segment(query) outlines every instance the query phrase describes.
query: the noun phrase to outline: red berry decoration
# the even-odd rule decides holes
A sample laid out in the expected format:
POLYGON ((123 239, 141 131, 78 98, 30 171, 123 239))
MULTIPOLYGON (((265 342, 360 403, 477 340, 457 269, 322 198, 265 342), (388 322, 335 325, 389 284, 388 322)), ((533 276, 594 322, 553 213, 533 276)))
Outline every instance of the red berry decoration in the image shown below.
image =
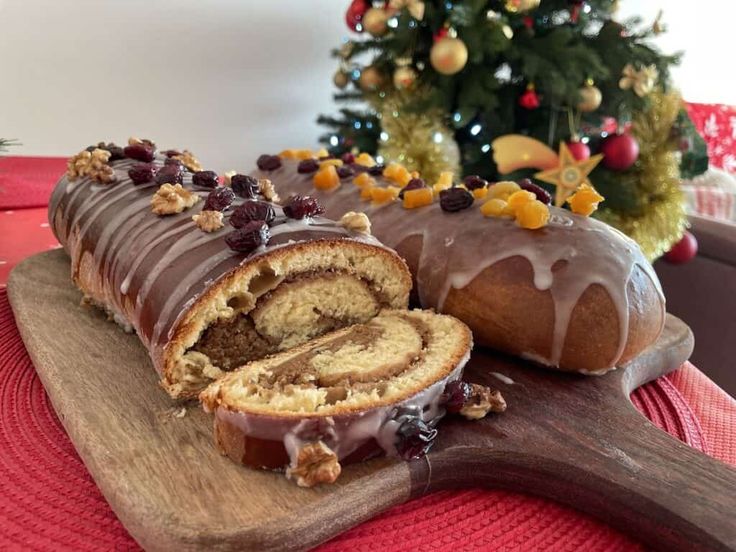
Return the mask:
POLYGON ((304 196, 296 195, 291 197, 288 204, 283 207, 283 211, 286 216, 290 218, 297 219, 319 215, 324 213, 324 209, 317 200, 309 196, 304 196))
POLYGON ((175 164, 173 165, 165 165, 161 168, 159 170, 156 176, 156 182, 160 184, 170 183, 171 184, 181 184, 183 180, 183 167, 175 164))
POLYGON ((590 148, 585 144, 579 141, 572 141, 565 143, 568 149, 575 160, 580 161, 586 160, 590 157, 591 153, 590 148))
POLYGON ((472 386, 468 383, 464 382, 460 380, 456 380, 447 384, 445 387, 443 397, 446 410, 450 413, 458 413, 470 398, 472 390, 472 386))
POLYGON ((310 174, 316 172, 319 168, 319 164, 317 160, 313 159, 306 159, 301 161, 300 161, 297 167, 297 172, 300 174, 310 174))
POLYGON ((277 169, 281 167, 282 163, 280 157, 275 155, 262 154, 264 155, 259 156, 256 163, 259 169, 265 171, 272 171, 277 169))
POLYGON ((257 179, 248 175, 236 174, 231 177, 231 186, 234 193, 238 196, 247 199, 252 199, 256 197, 260 191, 260 187, 257 179))
POLYGON ((443 211, 448 212, 455 212, 463 210, 471 206, 474 201, 474 196, 466 189, 458 187, 454 187, 449 189, 440 191, 440 206, 443 211))
POLYGON ((670 251, 665 254, 664 259, 673 264, 683 264, 689 262, 696 256, 698 249, 698 245, 697 240, 693 234, 687 231, 686 231, 680 241, 672 247, 670 251))
POLYGON ((142 184, 153 181, 156 175, 157 169, 153 164, 147 163, 138 163, 128 170, 128 176, 135 185, 142 184))
POLYGON ((138 144, 128 145, 123 150, 126 157, 139 161, 149 163, 154 160, 155 152, 154 147, 141 143, 138 144))
POLYGON ((533 84, 528 84, 526 90, 519 98, 518 102, 520 106, 526 109, 530 110, 537 109, 540 105, 540 100, 538 95, 533 84))
POLYGON ((200 187, 213 189, 217 187, 219 183, 219 179, 217 174, 215 171, 205 170, 203 171, 199 171, 194 173, 192 177, 192 181, 193 185, 200 187))
POLYGON ((268 225, 263 221, 251 221, 240 228, 235 230, 226 236, 225 240, 228 246, 235 251, 246 253, 250 252, 262 245, 267 244, 270 238, 270 233, 268 225))
POLYGON ((203 210, 207 210, 224 211, 231 205, 235 198, 235 195, 231 188, 225 187, 217 187, 208 194, 204 205, 203 210))
POLYGON ((473 190, 486 188, 488 186, 488 182, 480 176, 476 175, 470 175, 465 177, 463 181, 467 189, 472 191, 473 190))
POLYGON ((358 30, 358 25, 361 23, 363 16, 369 7, 369 3, 364 0, 353 0, 353 1, 348 8, 345 15, 345 20, 348 27, 355 32, 362 32, 358 30))
POLYGON ((603 140, 600 151, 604 156, 602 163, 605 167, 615 171, 623 171, 631 167, 637 161, 639 154, 639 145, 636 139, 632 136, 628 134, 615 134, 603 140))
POLYGON ((261 221, 269 224, 275 219, 275 211, 270 203, 259 201, 246 201, 235 209, 232 214, 229 221, 232 226, 236 228, 241 228, 250 222, 255 221, 261 221))
POLYGON ((422 457, 426 455, 432 446, 437 435, 437 430, 431 427, 418 416, 407 415, 398 418, 403 420, 397 431, 397 435, 396 448, 399 455, 405 460, 414 460, 422 457))
POLYGON ((425 181, 420 178, 413 178, 401 189, 398 195, 399 199, 403 199, 405 192, 426 187, 425 181))

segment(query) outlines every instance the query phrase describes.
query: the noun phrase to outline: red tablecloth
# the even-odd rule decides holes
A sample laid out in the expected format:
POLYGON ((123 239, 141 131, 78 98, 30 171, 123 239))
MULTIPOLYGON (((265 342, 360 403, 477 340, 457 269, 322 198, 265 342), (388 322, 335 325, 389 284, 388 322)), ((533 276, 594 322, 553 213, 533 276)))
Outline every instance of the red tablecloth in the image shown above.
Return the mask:
MULTIPOLYGON (((0 290, 0 489, 0 550, 135 550, 139 549, 106 503, 74 449, 52 409, 18 334, 4 290, 0 290)), ((575 510, 538 498, 510 492, 476 489, 472 490, 435 493, 393 509, 345 533, 322 546, 320 550, 457 550, 480 549, 513 550, 576 550, 581 549, 616 550, 641 548, 634 540, 575 510)), ((631 397, 637 407, 659 427, 692 446, 726 462, 736 465, 736 402, 688 362, 681 369, 638 390, 631 397)), ((20 259, 37 251, 58 247, 48 227, 43 206, 53 183, 65 166, 61 159, 0 158, 0 286, 4 286, 10 268, 20 259)))

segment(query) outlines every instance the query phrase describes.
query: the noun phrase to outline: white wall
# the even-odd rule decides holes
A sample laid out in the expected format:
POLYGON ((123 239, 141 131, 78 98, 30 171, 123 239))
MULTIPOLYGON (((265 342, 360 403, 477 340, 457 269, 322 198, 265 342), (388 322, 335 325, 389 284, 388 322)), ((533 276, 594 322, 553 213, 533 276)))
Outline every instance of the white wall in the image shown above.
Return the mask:
MULTIPOLYGON (((249 168, 258 153, 314 143, 320 130, 314 121, 318 113, 331 111, 331 78, 336 66, 328 53, 347 32, 342 17, 349 0, 0 0, 0 136, 20 138, 24 146, 13 151, 31 155, 67 155, 101 138, 123 141, 131 134, 155 139, 162 146, 189 147, 214 169, 249 168)), ((669 50, 687 49, 687 55, 676 75, 687 100, 736 104, 736 93, 728 61, 736 4, 729 0, 715 0, 699 4, 658 0, 621 0, 621 15, 639 12, 651 20, 660 6, 667 4, 665 18, 671 33, 660 38, 661 45, 669 50)))

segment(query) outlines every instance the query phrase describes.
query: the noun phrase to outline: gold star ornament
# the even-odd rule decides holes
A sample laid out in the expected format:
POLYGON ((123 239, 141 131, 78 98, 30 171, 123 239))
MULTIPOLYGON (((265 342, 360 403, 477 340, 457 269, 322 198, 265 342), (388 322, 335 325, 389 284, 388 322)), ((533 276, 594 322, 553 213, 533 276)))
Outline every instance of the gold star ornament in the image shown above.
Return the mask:
POLYGON ((576 190, 580 185, 585 184, 592 186, 588 176, 604 156, 601 153, 579 161, 575 159, 564 142, 560 142, 559 151, 559 163, 557 167, 544 170, 535 174, 535 178, 556 186, 555 203, 556 207, 562 207, 565 202, 576 190))

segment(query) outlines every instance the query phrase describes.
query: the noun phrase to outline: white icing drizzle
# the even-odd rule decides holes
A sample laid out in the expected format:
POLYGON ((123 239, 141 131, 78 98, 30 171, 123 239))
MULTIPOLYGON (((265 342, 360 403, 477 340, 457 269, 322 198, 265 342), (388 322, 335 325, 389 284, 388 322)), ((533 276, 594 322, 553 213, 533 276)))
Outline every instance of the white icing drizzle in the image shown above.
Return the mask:
POLYGON ((346 179, 337 189, 325 193, 313 188, 311 176, 296 173, 296 162, 284 159, 282 168, 269 172, 255 171, 254 175, 260 178, 270 178, 283 195, 294 193, 314 195, 325 205, 328 216, 338 218, 348 210, 365 211, 371 219, 375 235, 388 246, 396 249, 405 256, 418 256, 405 249, 408 238, 418 237, 422 240, 415 274, 420 302, 423 308, 434 308, 441 312, 450 289, 463 289, 486 268, 511 257, 523 257, 532 267, 534 284, 537 289, 550 292, 554 303, 555 320, 550 355, 544 358, 537 352, 532 352, 543 364, 555 366, 559 365, 572 312, 579 299, 591 285, 600 285, 607 291, 617 314, 619 335, 615 356, 609 361, 612 367, 618 362, 625 349, 628 336, 630 306, 628 302, 627 287, 637 267, 650 279, 661 299, 663 326, 664 322, 664 298, 658 279, 636 244, 617 230, 596 220, 552 207, 549 226, 533 231, 520 228, 511 220, 484 217, 476 205, 459 213, 442 213, 438 203, 412 210, 405 210, 397 202, 378 205, 359 200, 359 189, 346 179))
POLYGON ((508 385, 513 385, 516 383, 513 379, 506 375, 499 372, 493 371, 489 372, 490 376, 491 375, 502 382, 508 385))

